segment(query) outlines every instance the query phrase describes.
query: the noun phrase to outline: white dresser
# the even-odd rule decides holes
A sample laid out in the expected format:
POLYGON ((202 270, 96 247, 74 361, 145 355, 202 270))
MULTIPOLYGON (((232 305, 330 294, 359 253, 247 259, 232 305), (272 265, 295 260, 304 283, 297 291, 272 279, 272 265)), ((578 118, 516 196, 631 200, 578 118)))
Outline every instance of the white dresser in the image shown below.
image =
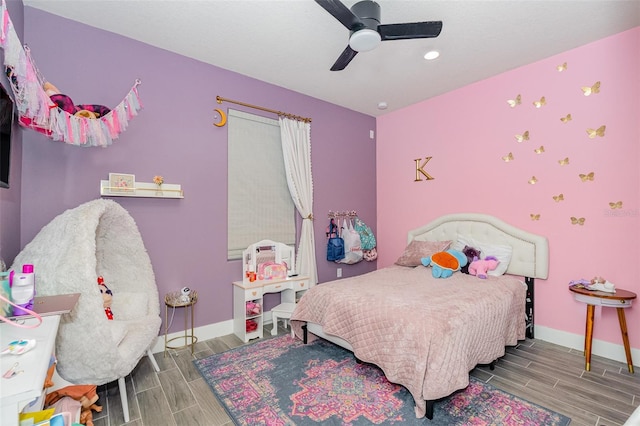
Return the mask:
MULTIPOLYGON (((1 410, 0 424, 4 426, 17 426, 19 422, 19 413, 26 405, 39 398, 38 404, 44 404, 44 393, 43 386, 54 350, 56 336, 60 319, 59 315, 43 317, 43 323, 35 328, 19 328, 6 323, 0 323, 0 348, 4 349, 12 341, 23 339, 35 339, 37 343, 35 348, 28 352, 21 355, 1 355, 0 360, 0 397, 1 410), (12 367, 15 363, 19 363, 15 371, 23 371, 10 378, 1 377, 4 373, 12 367)), ((24 320, 26 324, 37 324, 37 319, 32 318, 24 320)))

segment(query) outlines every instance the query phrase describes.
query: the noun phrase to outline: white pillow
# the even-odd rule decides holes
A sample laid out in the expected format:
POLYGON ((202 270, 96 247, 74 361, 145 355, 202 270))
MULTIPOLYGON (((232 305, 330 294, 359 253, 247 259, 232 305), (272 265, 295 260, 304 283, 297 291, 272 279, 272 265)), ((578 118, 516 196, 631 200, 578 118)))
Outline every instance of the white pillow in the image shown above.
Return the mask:
POLYGON ((493 256, 499 260, 499 263, 496 269, 488 271, 488 275, 496 276, 500 276, 504 274, 508 268, 512 255, 512 247, 505 244, 495 244, 478 241, 470 237, 458 234, 456 242, 452 247, 455 250, 462 251, 465 246, 473 247, 481 251, 481 256, 483 259, 487 256, 493 256))

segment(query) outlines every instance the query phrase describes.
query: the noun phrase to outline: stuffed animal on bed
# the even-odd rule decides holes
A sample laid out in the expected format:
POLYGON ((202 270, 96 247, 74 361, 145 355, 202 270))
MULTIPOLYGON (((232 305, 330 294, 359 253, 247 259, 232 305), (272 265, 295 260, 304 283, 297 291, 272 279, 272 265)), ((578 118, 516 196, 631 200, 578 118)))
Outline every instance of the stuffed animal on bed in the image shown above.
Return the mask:
POLYGON ((462 251, 466 256, 467 260, 467 264, 461 267, 461 272, 467 274, 469 274, 469 266, 474 259, 476 258, 480 258, 481 254, 481 251, 473 247, 472 247, 465 245, 462 251))
POLYGON ((492 256, 487 256, 483 259, 475 258, 473 262, 469 266, 469 274, 477 276, 478 278, 485 279, 487 278, 487 273, 488 271, 496 269, 499 263, 499 261, 496 257, 492 256))
POLYGON ((451 249, 444 251, 435 253, 430 257, 421 259, 421 263, 425 266, 432 266, 432 276, 435 278, 447 278, 452 276, 453 272, 459 271, 461 267, 467 264, 467 259, 465 254, 457 250, 451 249))

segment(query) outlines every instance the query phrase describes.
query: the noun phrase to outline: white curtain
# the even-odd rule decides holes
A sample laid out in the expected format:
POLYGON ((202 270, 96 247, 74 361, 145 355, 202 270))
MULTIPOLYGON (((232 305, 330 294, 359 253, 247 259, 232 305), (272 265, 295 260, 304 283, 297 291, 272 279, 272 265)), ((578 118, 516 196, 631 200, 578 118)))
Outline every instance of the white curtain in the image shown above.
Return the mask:
POLYGON ((287 181, 293 202, 302 218, 302 226, 299 246, 297 252, 297 268, 300 275, 309 276, 311 287, 317 283, 317 272, 313 223, 313 184, 311 166, 310 124, 306 122, 280 117, 279 121, 281 132, 282 147, 287 181))

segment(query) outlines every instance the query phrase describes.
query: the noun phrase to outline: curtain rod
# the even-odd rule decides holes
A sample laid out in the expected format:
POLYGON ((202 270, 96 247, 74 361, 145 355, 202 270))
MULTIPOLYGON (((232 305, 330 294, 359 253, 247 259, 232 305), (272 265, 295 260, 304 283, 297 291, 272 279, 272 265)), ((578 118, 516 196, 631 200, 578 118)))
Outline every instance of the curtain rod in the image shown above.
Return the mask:
POLYGON ((279 116, 283 116, 287 118, 294 119, 299 121, 308 122, 312 122, 311 118, 304 117, 271 109, 246 103, 225 98, 220 96, 216 96, 216 100, 218 104, 222 104, 222 102, 234 103, 235 104, 276 114, 279 116))

